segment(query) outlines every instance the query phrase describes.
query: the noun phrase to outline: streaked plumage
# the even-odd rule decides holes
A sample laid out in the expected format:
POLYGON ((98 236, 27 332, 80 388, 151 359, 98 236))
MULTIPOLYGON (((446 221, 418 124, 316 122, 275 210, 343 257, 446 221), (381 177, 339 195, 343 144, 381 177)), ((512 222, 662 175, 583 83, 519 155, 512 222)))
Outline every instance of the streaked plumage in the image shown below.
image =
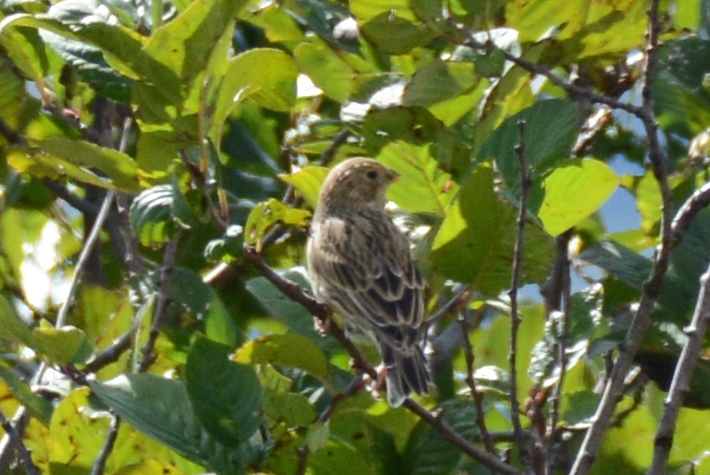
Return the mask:
POLYGON ((375 160, 365 158, 352 158, 343 162, 331 170, 322 188, 318 204, 313 217, 307 251, 309 272, 317 298, 333 307, 345 320, 349 334, 358 333, 367 335, 379 345, 383 362, 387 369, 386 378, 389 404, 399 407, 410 393, 427 394, 430 378, 420 343, 419 327, 422 321, 424 310, 422 294, 425 284, 413 261, 407 237, 399 231, 384 210, 386 188, 399 176, 375 160))

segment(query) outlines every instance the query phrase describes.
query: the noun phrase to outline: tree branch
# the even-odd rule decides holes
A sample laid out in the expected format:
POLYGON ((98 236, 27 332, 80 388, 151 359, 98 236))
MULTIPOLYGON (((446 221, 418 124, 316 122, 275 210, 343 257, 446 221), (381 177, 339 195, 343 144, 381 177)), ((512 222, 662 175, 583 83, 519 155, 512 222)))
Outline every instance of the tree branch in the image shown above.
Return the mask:
POLYGON ((519 142, 515 147, 515 151, 518 157, 520 180, 520 200, 517 224, 517 233, 514 250, 513 267, 511 281, 511 288, 508 294, 510 298, 511 310, 510 343, 508 356, 510 375, 510 392, 509 396, 510 402, 511 418, 521 460, 527 468, 531 468, 529 451, 525 439, 520 419, 520 408, 517 393, 518 389, 517 378, 517 358, 518 332, 521 321, 518 306, 518 293, 522 268, 524 241, 524 232, 527 209, 527 198, 530 185, 530 174, 527 166, 525 154, 525 122, 521 120, 518 124, 519 132, 519 142))
POLYGON ((32 460, 30 453, 24 443, 20 434, 7 418, 4 412, 0 409, 0 425, 6 434, 11 444, 15 449, 18 455, 20 462, 24 468, 26 474, 31 475, 40 475, 40 472, 32 460))
POLYGON ((643 288, 643 292, 635 315, 625 338, 620 346, 620 350, 591 426, 585 437, 572 469, 571 475, 586 475, 594 462, 603 436, 616 407, 623 394, 623 383, 644 335, 650 326, 650 317, 666 273, 672 245, 671 233, 672 199, 665 169, 665 158, 661 149, 651 101, 651 88, 657 54, 659 27, 658 9, 660 1, 652 0, 649 12, 649 25, 644 72, 644 84, 642 92, 643 104, 640 110, 632 112, 643 121, 649 143, 649 157, 655 177, 661 189, 662 201, 661 243, 656 250, 653 269, 643 288))
POLYGON ((161 328, 164 321, 169 298, 168 296, 172 274, 174 270, 177 251, 178 243, 182 235, 182 229, 168 242, 165 251, 158 286, 158 290, 156 307, 149 335, 146 343, 141 350, 143 356, 138 368, 138 373, 146 372, 155 360, 157 358, 152 354, 161 328))

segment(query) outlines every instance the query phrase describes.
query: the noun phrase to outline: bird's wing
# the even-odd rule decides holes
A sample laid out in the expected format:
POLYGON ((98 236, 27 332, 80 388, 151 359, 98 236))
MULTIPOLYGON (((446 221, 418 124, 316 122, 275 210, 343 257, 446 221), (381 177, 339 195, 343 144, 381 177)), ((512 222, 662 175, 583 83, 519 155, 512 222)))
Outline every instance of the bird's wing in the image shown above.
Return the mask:
MULTIPOLYGON (((416 340, 417 331, 424 312, 422 294, 425 284, 411 257, 408 241, 387 218, 387 222, 378 223, 372 227, 364 228, 337 229, 339 236, 347 235, 348 239, 339 241, 332 239, 321 239, 320 243, 330 243, 325 246, 319 246, 319 251, 311 259, 311 264, 319 277, 320 285, 326 293, 325 297, 339 306, 341 311, 356 317, 362 317, 373 330, 383 332, 397 342, 416 340)), ((321 223, 321 237, 327 237, 333 230, 328 227, 338 226, 342 228, 343 222, 321 223)))

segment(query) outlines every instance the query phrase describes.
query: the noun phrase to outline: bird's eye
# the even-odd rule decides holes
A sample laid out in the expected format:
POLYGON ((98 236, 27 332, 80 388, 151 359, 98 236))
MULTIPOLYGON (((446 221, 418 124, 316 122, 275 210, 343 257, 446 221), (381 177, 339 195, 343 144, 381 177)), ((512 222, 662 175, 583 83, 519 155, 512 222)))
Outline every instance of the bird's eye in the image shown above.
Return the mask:
POLYGON ((378 172, 375 170, 371 170, 367 172, 366 175, 368 179, 373 180, 377 179, 378 175, 378 172))

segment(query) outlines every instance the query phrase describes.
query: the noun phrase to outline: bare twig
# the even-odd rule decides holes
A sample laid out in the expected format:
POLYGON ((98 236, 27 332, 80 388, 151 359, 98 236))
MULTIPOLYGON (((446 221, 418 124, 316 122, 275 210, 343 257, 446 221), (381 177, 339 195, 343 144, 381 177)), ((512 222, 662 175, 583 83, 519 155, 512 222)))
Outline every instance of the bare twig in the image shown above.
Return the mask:
POLYGON ((545 460, 546 466, 546 473, 553 473, 553 463, 557 459, 552 452, 556 444, 561 402, 564 384, 567 372, 568 358, 567 354, 571 300, 570 264, 567 252, 567 246, 572 233, 568 232, 557 238, 559 258, 564 252, 565 264, 562 269, 561 281, 562 281, 561 293, 563 305, 562 326, 560 333, 556 337, 557 357, 559 368, 559 376, 554 388, 551 400, 552 406, 550 412, 549 425, 545 460))
POLYGON ((422 323, 421 328, 425 329, 446 315, 454 311, 461 306, 467 304, 470 298, 470 286, 465 285, 461 287, 454 295, 454 296, 422 323))
POLYGON ((677 364, 669 392, 665 402, 665 406, 654 441, 654 454, 651 468, 647 474, 651 475, 664 475, 672 446, 678 414, 686 396, 690 391, 690 384, 697 361, 703 347, 703 342, 710 323, 710 265, 700 280, 701 286, 699 296, 691 323, 684 331, 687 337, 677 364))
POLYGON ((164 321, 168 303, 168 295, 172 274, 174 270, 178 244, 182 234, 182 229, 168 242, 165 251, 158 286, 158 291, 155 311, 147 342, 141 350, 142 358, 138 368, 138 372, 146 372, 155 360, 153 352, 160 330, 164 321))
POLYGON ((94 463, 90 475, 103 475, 105 468, 105 466, 112 451, 117 438, 121 422, 120 416, 114 414, 110 427, 105 440, 97 458, 94 463))
POLYGON ((83 247, 78 259, 65 301, 58 312, 55 325, 58 329, 65 325, 68 311, 73 301, 74 295, 82 272, 89 256, 100 234, 102 228, 107 216, 114 197, 114 193, 111 189, 107 193, 97 215, 93 226, 89 235, 86 239, 83 247))
POLYGON ((12 425, 2 410, 0 410, 0 425, 6 434, 11 444, 14 448, 18 455, 19 460, 25 471, 29 475, 39 475, 40 473, 38 469, 32 460, 30 453, 23 441, 21 436, 16 427, 12 425))
POLYGON ((489 431, 485 422, 485 414, 483 404, 483 394, 478 389, 476 384, 474 375, 475 369, 475 358, 472 345, 470 341, 470 332, 464 315, 461 315, 460 321, 465 330, 464 347, 465 356, 467 368, 466 382, 469 388, 474 405, 476 409, 476 423, 485 447, 488 453, 495 455, 496 451, 489 431))
POLYGON ((662 202, 662 212, 660 244, 656 250, 653 269, 643 288, 643 292, 635 315, 620 350, 591 426, 585 437, 572 469, 571 475, 586 475, 594 462, 603 436, 622 394, 624 380, 643 338, 651 323, 650 316, 667 270, 671 249, 674 244, 671 240, 672 199, 665 169, 665 159, 660 144, 652 106, 651 88, 658 48, 659 22, 658 14, 659 0, 652 0, 649 12, 649 26, 646 53, 646 62, 643 73, 644 84, 642 90, 643 103, 639 111, 633 111, 643 122, 649 144, 649 157, 655 177, 661 190, 662 202))
POLYGON ((81 370, 85 373, 94 373, 111 363, 116 362, 123 352, 130 348, 132 342, 135 329, 132 327, 115 340, 112 344, 100 353, 99 353, 81 370))
POLYGON ((518 389, 517 380, 517 348, 518 332, 521 321, 518 306, 518 294, 522 264, 524 240, 524 232, 527 209, 527 197, 530 186, 530 176, 525 157, 525 143, 524 139, 525 129, 525 121, 518 122, 520 140, 515 149, 519 162, 520 184, 520 196, 519 213, 517 223, 517 234, 515 243, 511 284, 509 294, 511 305, 511 317, 510 344, 508 357, 510 374, 510 392, 511 418, 518 445, 521 460, 526 467, 530 467, 529 451, 524 436, 520 418, 520 408, 517 393, 518 389))
POLYGON ((506 475, 522 475, 524 474, 514 467, 505 463, 497 457, 481 449, 465 439, 455 431, 439 417, 429 411, 410 398, 404 401, 403 406, 418 416, 423 420, 439 431, 442 437, 453 444, 472 458, 496 471, 506 475))
POLYGON ((346 143, 351 134, 350 130, 346 128, 338 133, 333 140, 333 141, 325 151, 323 151, 319 158, 319 162, 321 166, 328 166, 335 156, 336 153, 339 148, 346 143))
POLYGON ((688 230, 693 220, 698 213, 710 204, 710 183, 707 183, 695 192, 689 199, 688 198, 678 211, 672 223, 672 241, 676 246, 688 230))

